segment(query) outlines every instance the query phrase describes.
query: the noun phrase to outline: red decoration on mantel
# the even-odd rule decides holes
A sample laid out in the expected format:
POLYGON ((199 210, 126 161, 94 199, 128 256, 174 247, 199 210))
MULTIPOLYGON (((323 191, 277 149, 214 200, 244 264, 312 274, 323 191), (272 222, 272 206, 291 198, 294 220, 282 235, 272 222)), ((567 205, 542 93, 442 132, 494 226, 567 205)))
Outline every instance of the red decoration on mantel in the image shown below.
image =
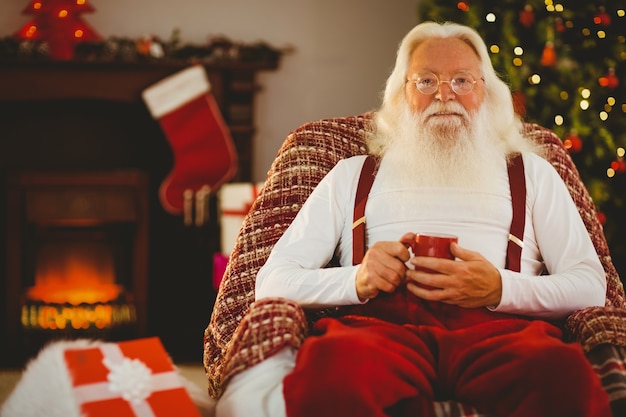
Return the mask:
POLYGON ((15 33, 15 37, 22 39, 47 42, 50 57, 54 59, 67 60, 74 58, 74 47, 78 42, 100 40, 101 36, 79 16, 84 13, 91 13, 96 10, 85 0, 32 0, 22 13, 36 16, 15 33))

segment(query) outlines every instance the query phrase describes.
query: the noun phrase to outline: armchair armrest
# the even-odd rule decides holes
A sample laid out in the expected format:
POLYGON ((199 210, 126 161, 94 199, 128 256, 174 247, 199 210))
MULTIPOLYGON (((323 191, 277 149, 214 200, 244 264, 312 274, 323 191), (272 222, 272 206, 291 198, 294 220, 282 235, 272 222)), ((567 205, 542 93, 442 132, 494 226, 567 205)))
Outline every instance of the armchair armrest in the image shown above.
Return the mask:
POLYGON ((205 365, 209 380, 209 394, 214 398, 218 398, 222 393, 229 379, 237 373, 258 363, 289 346, 297 348, 301 345, 308 332, 308 321, 302 308, 295 302, 281 298, 267 298, 252 303, 236 329, 231 339, 220 349, 216 349, 217 343, 207 343, 208 339, 213 338, 213 334, 207 330, 205 334, 205 365), (218 359, 223 356, 223 360, 218 359))
POLYGON ((608 344, 626 347, 626 309, 618 307, 605 306, 607 307, 590 307, 576 311, 567 318, 565 325, 565 339, 579 342, 587 353, 594 348, 602 344, 608 344))

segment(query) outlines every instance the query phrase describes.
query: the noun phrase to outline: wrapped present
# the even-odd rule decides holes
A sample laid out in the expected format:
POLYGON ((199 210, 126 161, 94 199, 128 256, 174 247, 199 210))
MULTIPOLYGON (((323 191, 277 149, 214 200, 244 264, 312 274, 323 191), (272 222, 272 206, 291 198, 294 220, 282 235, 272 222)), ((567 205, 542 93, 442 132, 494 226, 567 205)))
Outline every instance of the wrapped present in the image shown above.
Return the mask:
POLYGON ((140 417, 177 416, 200 417, 198 410, 185 389, 170 359, 158 338, 148 338, 116 343, 106 343, 90 348, 65 350, 64 357, 71 376, 74 395, 84 414, 89 417, 140 417))
POLYGON ((220 214, 221 242, 221 252, 226 255, 230 254, 234 246, 244 218, 249 211, 253 203, 259 194, 264 183, 241 182, 243 183, 228 183, 223 185, 218 192, 218 206, 220 214))
POLYGON ((217 290, 220 284, 226 270, 229 259, 229 255, 221 253, 214 253, 213 258, 213 288, 217 290))
POLYGON ((180 375, 158 338, 153 337, 115 343, 84 339, 55 341, 45 346, 37 356, 29 362, 15 388, 0 409, 2 417, 40 416, 44 417, 204 417, 214 414, 214 405, 205 390, 180 375))

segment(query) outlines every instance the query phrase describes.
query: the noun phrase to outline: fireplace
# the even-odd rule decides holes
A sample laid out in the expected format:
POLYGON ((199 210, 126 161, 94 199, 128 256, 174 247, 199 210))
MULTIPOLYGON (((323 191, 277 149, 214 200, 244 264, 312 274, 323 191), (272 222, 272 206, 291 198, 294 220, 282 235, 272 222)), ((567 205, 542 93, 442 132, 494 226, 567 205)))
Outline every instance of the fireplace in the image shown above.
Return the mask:
MULTIPOLYGON (((141 90, 186 66, 182 63, 135 62, 0 62, 0 266, 0 303, 6 312, 0 325, 0 365, 20 366, 30 353, 19 347, 26 345, 34 349, 52 335, 84 335, 109 338, 130 338, 143 335, 160 337, 168 353, 177 361, 200 361, 202 356, 202 337, 213 307, 216 292, 212 285, 212 259, 220 241, 215 198, 210 199, 211 220, 200 227, 185 225, 183 219, 165 212, 158 199, 159 186, 173 167, 173 157, 168 140, 141 100, 141 90), (48 273, 60 270, 92 276, 95 271, 112 294, 79 301, 67 297, 43 299, 42 291, 49 295, 48 273), (44 268, 35 266, 42 258, 52 258, 56 261, 44 268)), ((205 65, 216 100, 233 135, 239 158, 239 170, 233 181, 250 181, 254 123, 253 96, 260 89, 254 79, 258 71, 276 69, 276 63, 240 62, 214 62, 205 65)), ((81 281, 97 281, 92 277, 81 281)))
POLYGON ((137 169, 99 172, 14 172, 8 177, 7 221, 8 229, 7 266, 9 287, 7 295, 8 339, 11 350, 30 356, 51 339, 83 337, 116 340, 135 337, 146 333, 147 314, 148 228, 149 220, 147 175, 137 169))

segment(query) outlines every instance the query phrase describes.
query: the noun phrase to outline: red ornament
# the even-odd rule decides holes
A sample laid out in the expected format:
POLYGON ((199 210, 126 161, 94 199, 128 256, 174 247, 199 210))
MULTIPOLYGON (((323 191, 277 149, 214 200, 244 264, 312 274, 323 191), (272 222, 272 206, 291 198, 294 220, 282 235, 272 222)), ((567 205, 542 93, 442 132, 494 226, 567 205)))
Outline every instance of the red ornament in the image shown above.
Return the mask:
POLYGON ((468 3, 464 1, 459 1, 457 4, 457 8, 462 11, 464 12, 468 12, 470 9, 470 7, 468 3))
POLYGON ((519 14, 519 20, 521 24, 527 28, 529 28, 533 25, 535 18, 534 12, 532 6, 528 4, 526 4, 523 9, 519 14))
POLYGON ((595 24, 600 25, 607 27, 611 24, 611 20, 610 15, 606 13, 604 5, 599 7, 599 12, 595 15, 593 20, 595 24))
POLYGON ((35 15, 34 19, 29 22, 16 32, 14 36, 20 39, 45 41, 48 45, 50 57, 54 59, 66 60, 74 58, 74 49, 76 44, 83 41, 100 40, 100 35, 81 19, 80 15, 84 13, 91 13, 96 10, 86 2, 89 0, 33 0, 21 13, 35 15))
POLYGON ((557 17, 556 19, 555 17, 555 28, 557 32, 564 32, 566 28, 561 17, 557 17))
POLYGON ((576 153, 581 151, 582 149, 582 142, 580 138, 575 130, 572 130, 565 138, 563 142, 566 149, 567 149, 571 152, 575 152, 576 153))
POLYGON ((600 223, 603 225, 606 223, 606 216, 605 214, 601 212, 597 212, 597 217, 600 223))
POLYGON ((556 54, 553 43, 549 41, 547 41, 542 54, 541 61, 540 61, 542 66, 548 67, 556 65, 556 54))
POLYGON ((611 168, 616 172, 617 172, 621 173, 626 172, 626 163, 623 159, 619 159, 614 161, 611 163, 611 168))
POLYGON ((615 69, 613 68, 609 68, 608 72, 605 76, 601 77, 600 77, 598 81, 600 86, 605 87, 612 89, 615 89, 619 84, 619 80, 618 78, 615 74, 615 69))

